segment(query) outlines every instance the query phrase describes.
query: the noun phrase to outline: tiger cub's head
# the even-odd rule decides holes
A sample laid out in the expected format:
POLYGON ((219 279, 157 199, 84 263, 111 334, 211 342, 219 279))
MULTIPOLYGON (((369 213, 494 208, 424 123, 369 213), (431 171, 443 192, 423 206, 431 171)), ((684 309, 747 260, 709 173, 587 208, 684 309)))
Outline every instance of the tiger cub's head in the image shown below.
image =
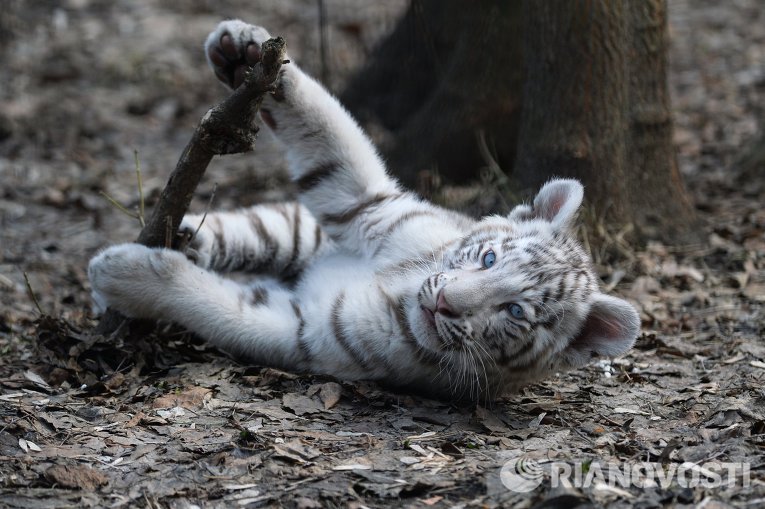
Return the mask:
POLYGON ((639 332, 640 322, 637 311, 626 301, 600 292, 590 259, 572 233, 572 224, 583 197, 583 186, 576 180, 553 180, 543 186, 531 205, 519 205, 507 217, 493 216, 484 219, 452 249, 445 254, 441 271, 427 278, 418 295, 419 314, 412 328, 425 349, 443 354, 452 373, 453 390, 472 397, 490 398, 495 393, 510 392, 555 372, 583 366, 596 357, 620 355, 631 348, 639 332))

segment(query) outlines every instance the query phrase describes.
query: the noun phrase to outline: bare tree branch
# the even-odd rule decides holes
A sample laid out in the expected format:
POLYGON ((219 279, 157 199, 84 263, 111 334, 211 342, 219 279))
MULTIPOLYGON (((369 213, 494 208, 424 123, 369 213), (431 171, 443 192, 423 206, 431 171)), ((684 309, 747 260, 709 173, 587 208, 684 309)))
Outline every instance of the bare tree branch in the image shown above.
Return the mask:
MULTIPOLYGON (((196 189, 212 157, 218 155, 241 153, 250 151, 256 138, 257 128, 254 123, 254 118, 259 109, 265 94, 272 91, 282 65, 286 62, 286 43, 280 36, 263 42, 261 61, 250 69, 243 84, 221 103, 211 109, 204 115, 170 176, 150 217, 138 236, 137 243, 150 247, 165 247, 168 239, 174 239, 196 189)), ((116 330, 125 318, 116 311, 109 309, 103 316, 96 329, 97 334, 109 334, 116 330)))

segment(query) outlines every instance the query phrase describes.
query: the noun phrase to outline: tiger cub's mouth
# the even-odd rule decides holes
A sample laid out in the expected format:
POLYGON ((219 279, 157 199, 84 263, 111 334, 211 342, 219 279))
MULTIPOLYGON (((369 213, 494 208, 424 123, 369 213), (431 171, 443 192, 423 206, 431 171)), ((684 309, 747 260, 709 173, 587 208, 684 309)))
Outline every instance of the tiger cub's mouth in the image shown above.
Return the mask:
POLYGON ((471 337, 472 326, 469 322, 474 313, 454 305, 454 289, 450 288, 450 284, 455 278, 447 273, 442 272, 432 275, 425 280, 420 289, 417 296, 419 329, 423 346, 435 351, 461 350, 465 347, 464 342, 471 337))
POLYGON ((427 323, 429 323, 434 331, 436 330, 435 314, 434 311, 423 305, 420 306, 427 323))
POLYGON ((436 315, 438 311, 438 294, 442 286, 441 284, 442 274, 435 274, 427 279, 423 284, 417 296, 417 302, 419 306, 419 319, 421 330, 420 340, 424 346, 430 350, 437 351, 443 350, 444 344, 444 340, 440 335, 436 315))
POLYGON ((420 312, 427 336, 438 350, 448 349, 452 347, 458 342, 454 334, 449 332, 455 329, 455 323, 460 317, 446 302, 444 295, 444 288, 443 279, 442 274, 438 274, 430 279, 421 292, 418 299, 420 307, 420 312))
POLYGON ((446 343, 439 331, 439 327, 436 318, 436 311, 424 304, 420 304, 420 320, 425 334, 421 338, 421 344, 430 350, 439 352, 443 351, 446 343))

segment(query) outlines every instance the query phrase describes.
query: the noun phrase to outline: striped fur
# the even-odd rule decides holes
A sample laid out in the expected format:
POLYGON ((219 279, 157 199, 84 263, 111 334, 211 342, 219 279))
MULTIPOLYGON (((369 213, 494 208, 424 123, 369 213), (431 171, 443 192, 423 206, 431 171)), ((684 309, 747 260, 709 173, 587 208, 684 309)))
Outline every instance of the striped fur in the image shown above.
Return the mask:
MULTIPOLYGON (((389 175, 368 138, 332 96, 292 63, 284 68, 276 96, 263 102, 269 126, 285 148, 291 174, 299 194, 299 203, 260 205, 235 212, 210 213, 184 255, 177 252, 126 244, 109 248, 90 261, 89 274, 97 307, 113 306, 127 315, 174 320, 242 359, 293 370, 329 374, 348 379, 371 379, 397 386, 406 386, 438 396, 487 400, 559 371, 584 365, 597 355, 619 355, 630 348, 640 328, 637 314, 627 302, 601 294, 588 257, 571 232, 571 225, 582 199, 582 186, 573 180, 554 180, 543 187, 533 204, 520 205, 507 217, 493 216, 477 221, 430 204, 401 189, 389 175), (248 272, 253 282, 247 286, 225 277, 228 272, 248 272)), ((269 36, 264 29, 227 20, 207 40, 208 57, 229 36, 243 52, 249 42, 260 43, 269 36)), ((232 76, 232 68, 220 68, 221 57, 210 60, 218 77, 232 76)), ((193 233, 201 218, 189 215, 181 226, 193 233)))

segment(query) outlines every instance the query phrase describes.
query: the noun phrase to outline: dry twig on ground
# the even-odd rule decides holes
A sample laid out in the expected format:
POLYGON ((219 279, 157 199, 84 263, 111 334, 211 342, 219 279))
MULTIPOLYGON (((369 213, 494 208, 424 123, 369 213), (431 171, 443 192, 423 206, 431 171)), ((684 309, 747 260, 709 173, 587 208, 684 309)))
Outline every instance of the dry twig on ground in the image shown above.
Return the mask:
MULTIPOLYGON (((286 56, 286 43, 280 36, 262 43, 262 60, 252 67, 243 84, 221 103, 209 110, 203 117, 186 147, 160 196, 159 200, 138 237, 137 243, 152 247, 170 247, 197 187, 207 167, 213 156, 246 152, 251 150, 258 130, 253 121, 265 94, 274 90, 274 85, 286 56)), ((125 317, 112 310, 107 310, 96 329, 97 334, 109 334, 116 330, 125 317)))

